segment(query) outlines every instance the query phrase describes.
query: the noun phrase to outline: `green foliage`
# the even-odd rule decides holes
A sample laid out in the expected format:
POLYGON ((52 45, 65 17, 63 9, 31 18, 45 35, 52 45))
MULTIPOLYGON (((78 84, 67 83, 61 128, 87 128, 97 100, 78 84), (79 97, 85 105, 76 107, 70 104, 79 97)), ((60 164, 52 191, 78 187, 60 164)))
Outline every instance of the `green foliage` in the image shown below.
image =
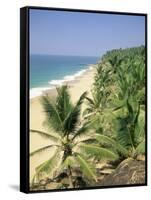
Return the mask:
POLYGON ((59 156, 58 158, 59 154, 59 150, 57 149, 54 154, 50 159, 39 165, 36 169, 37 174, 45 172, 44 173, 50 174, 55 167, 56 169, 57 164, 58 166, 59 160, 59 156))
POLYGON ((96 72, 94 78, 94 83, 91 92, 91 97, 87 97, 87 91, 82 94, 76 104, 72 103, 69 91, 67 85, 57 88, 57 95, 54 101, 48 96, 43 96, 41 101, 46 118, 45 124, 49 133, 37 130, 30 130, 31 133, 39 135, 49 140, 50 144, 31 153, 31 157, 52 149, 52 155, 49 159, 37 166, 35 174, 33 178, 33 183, 38 180, 42 173, 53 179, 58 176, 62 171, 67 171, 70 187, 73 187, 72 178, 72 172, 77 169, 81 169, 82 176, 91 182, 97 181, 97 176, 95 162, 93 161, 102 161, 100 160, 113 161, 122 160, 129 157, 135 158, 140 154, 145 154, 145 80, 145 49, 143 45, 139 47, 115 50, 110 51, 106 53, 96 67, 96 72), (81 106, 85 101, 87 106, 81 118, 81 106))
POLYGON ((69 179, 70 187, 73 187, 72 178, 72 172, 76 167, 80 166, 82 174, 90 181, 96 181, 95 169, 95 165, 93 163, 85 159, 90 156, 99 159, 114 160, 118 158, 116 154, 102 147, 95 146, 96 142, 94 135, 89 133, 90 128, 90 124, 88 122, 80 123, 81 106, 84 101, 86 97, 87 93, 83 93, 75 105, 71 103, 68 87, 65 85, 57 89, 57 96, 55 101, 52 101, 49 96, 42 97, 42 103, 44 111, 46 114, 46 122, 44 123, 48 125, 48 131, 51 127, 51 132, 54 131, 54 133, 48 133, 37 130, 31 130, 31 133, 38 134, 41 136, 50 140, 50 145, 41 148, 31 153, 31 157, 37 154, 41 154, 51 148, 53 155, 47 160, 43 163, 36 167, 36 174, 34 175, 33 182, 38 179, 44 174, 49 177, 54 178, 64 170, 66 170, 68 174, 69 179))
POLYGON ((82 171, 85 176, 91 180, 93 180, 97 181, 96 175, 96 171, 94 166, 88 162, 87 161, 86 157, 85 159, 83 155, 77 154, 76 159, 79 164, 82 171))
POLYGON ((91 124, 96 132, 100 134, 100 137, 97 133, 96 138, 97 140, 106 147, 110 147, 113 151, 117 151, 121 156, 126 157, 130 156, 134 157, 139 154, 145 153, 145 114, 144 110, 145 106, 145 49, 143 45, 139 47, 130 48, 124 49, 117 49, 107 52, 102 58, 96 69, 96 73, 94 78, 94 82, 92 92, 92 98, 87 98, 87 107, 84 112, 84 116, 91 124))
POLYGON ((139 145, 137 146, 135 154, 137 155, 141 153, 143 153, 141 154, 145 153, 145 141, 141 141, 143 142, 139 143, 139 145))
POLYGON ((38 134, 42 137, 50 140, 54 142, 59 141, 57 140, 61 137, 55 133, 55 134, 50 133, 52 134, 41 131, 35 130, 30 129, 30 132, 38 134))
POLYGON ((82 152, 87 154, 88 155, 89 155, 98 159, 107 160, 117 160, 118 158, 117 154, 114 153, 109 150, 98 146, 99 145, 86 144, 82 144, 81 143, 80 148, 82 151, 82 152))
POLYGON ((78 122, 79 124, 79 119, 81 111, 81 106, 85 98, 87 93, 85 92, 84 92, 79 99, 75 106, 73 106, 71 110, 68 113, 66 117, 66 118, 63 119, 63 130, 64 134, 68 134, 67 135, 71 133, 74 133, 75 134, 77 128, 78 122))
POLYGON ((114 139, 105 135, 97 134, 95 135, 96 141, 97 139, 101 146, 102 145, 107 146, 111 148, 112 149, 114 150, 112 151, 118 151, 116 152, 124 157, 128 157, 129 153, 127 149, 125 148, 118 142, 114 139))

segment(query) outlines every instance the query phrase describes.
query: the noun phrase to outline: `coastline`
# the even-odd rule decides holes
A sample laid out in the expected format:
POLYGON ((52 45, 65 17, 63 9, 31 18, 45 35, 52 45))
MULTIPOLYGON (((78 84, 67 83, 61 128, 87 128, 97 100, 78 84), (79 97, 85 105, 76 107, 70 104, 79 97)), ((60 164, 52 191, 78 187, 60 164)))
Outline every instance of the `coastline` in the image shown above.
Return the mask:
POLYGON ((79 78, 85 74, 86 74, 97 64, 89 64, 88 63, 87 68, 84 68, 72 74, 67 74, 62 77, 62 79, 55 79, 48 81, 48 84, 44 86, 41 86, 30 88, 30 99, 33 99, 34 98, 42 95, 48 91, 50 91, 64 84, 68 84, 71 85, 75 82, 79 80, 79 78))
MULTIPOLYGON (((69 86, 69 91, 71 95, 71 99, 74 104, 79 98, 82 93, 86 91, 88 92, 88 96, 91 97, 90 90, 91 90, 94 79, 95 68, 98 64, 94 64, 89 67, 81 76, 77 76, 74 80, 64 81, 64 84, 68 84, 69 86)), ((34 129, 43 131, 47 131, 43 125, 44 119, 45 121, 45 116, 43 112, 42 106, 40 102, 40 97, 42 96, 38 96, 30 99, 30 129, 34 129)), ((30 159, 30 183, 31 181, 35 171, 35 167, 39 165, 42 162, 49 158, 52 150, 48 151, 50 152, 44 153, 43 152, 42 156, 35 156, 31 158, 30 159)), ((42 147, 42 146, 50 144, 50 141, 48 141, 40 136, 36 134, 30 134, 30 152, 42 147)), ((56 94, 56 90, 55 88, 53 89, 49 89, 43 92, 43 94, 47 94, 51 96, 55 96, 56 94)), ((82 112, 85 108, 86 106, 84 103, 82 106, 82 112)))

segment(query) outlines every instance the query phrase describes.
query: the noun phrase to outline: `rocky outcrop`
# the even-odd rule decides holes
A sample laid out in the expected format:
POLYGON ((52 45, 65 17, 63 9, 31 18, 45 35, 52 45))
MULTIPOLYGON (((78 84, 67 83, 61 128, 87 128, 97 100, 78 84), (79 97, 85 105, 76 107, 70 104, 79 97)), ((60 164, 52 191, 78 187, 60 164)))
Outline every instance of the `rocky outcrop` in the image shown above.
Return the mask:
MULTIPOLYGON (((98 176, 98 182, 93 184, 86 181, 86 183, 82 177, 82 174, 77 169, 73 174, 73 182, 74 188, 81 188, 95 186, 110 186, 136 184, 144 184, 145 182, 145 157, 143 156, 136 160, 130 158, 125 160, 120 163, 116 169, 114 169, 112 165, 105 162, 96 164, 98 176)), ((49 179, 41 180, 38 184, 31 188, 33 190, 40 190, 61 189, 65 189, 69 188, 69 182, 67 174, 65 173, 66 172, 62 173, 53 180, 49 179)))
POLYGON ((127 159, 125 160, 119 164, 119 165, 115 170, 114 172, 109 175, 108 175, 101 181, 99 185, 102 186, 120 185, 135 184, 144 184, 145 182, 145 161, 139 160, 127 159))

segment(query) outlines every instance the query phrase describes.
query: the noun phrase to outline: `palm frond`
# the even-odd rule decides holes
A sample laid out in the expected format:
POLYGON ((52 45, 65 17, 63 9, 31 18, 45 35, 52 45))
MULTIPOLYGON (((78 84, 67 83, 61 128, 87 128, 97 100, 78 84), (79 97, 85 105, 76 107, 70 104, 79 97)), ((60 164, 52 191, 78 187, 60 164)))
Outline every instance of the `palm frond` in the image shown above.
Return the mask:
POLYGON ((137 155, 140 154, 144 154, 145 152, 145 140, 143 141, 138 145, 136 149, 136 153, 137 155))
POLYGON ((133 145, 131 135, 131 133, 128 127, 127 128, 128 122, 127 123, 128 119, 128 118, 127 116, 125 117, 117 117, 116 122, 116 129, 115 129, 117 141, 120 142, 118 143, 127 148, 128 148, 128 147, 133 145))
POLYGON ((93 112, 93 109, 88 107, 83 111, 82 115, 85 119, 86 118, 85 115, 87 115, 92 112, 93 112))
POLYGON ((113 100, 113 104, 115 108, 114 107, 113 111, 116 111, 122 108, 126 105, 126 103, 125 99, 123 100, 124 99, 121 100, 117 99, 119 100, 115 99, 113 100))
POLYGON ((119 144, 118 142, 111 138, 107 136, 99 134, 95 134, 94 136, 98 142, 100 142, 102 144, 113 147, 115 149, 116 149, 117 152, 121 154, 125 157, 126 157, 128 156, 128 152, 126 148, 119 144))
POLYGON ((85 176, 86 177, 91 180, 93 180, 97 181, 95 169, 95 167, 93 166, 88 162, 87 161, 82 155, 78 154, 77 153, 76 159, 79 164, 82 171, 85 176))
POLYGON ((58 166, 61 162, 62 159, 61 152, 58 148, 54 153, 54 155, 48 160, 41 164, 37 167, 36 168, 36 173, 38 174, 43 172, 47 174, 51 174, 52 175, 54 171, 58 168, 58 166))
POLYGON ((50 126, 50 128, 52 128, 57 132, 61 132, 63 128, 63 123, 61 119, 58 111, 56 107, 48 96, 43 96, 41 99, 41 100, 45 114, 46 114, 46 120, 48 123, 46 124, 50 126))
POLYGON ((75 168, 76 164, 77 164, 75 159, 74 156, 67 156, 67 157, 63 162, 61 166, 61 169, 59 170, 62 170, 66 168, 67 170, 68 166, 75 168))
POLYGON ((98 159, 109 160, 116 160, 118 159, 118 155, 109 150, 105 148, 100 147, 96 145, 86 144, 82 143, 84 144, 80 144, 79 146, 80 148, 80 152, 85 154, 88 155, 92 156, 98 159))
POLYGON ((79 137, 83 135, 87 132, 89 132, 87 131, 91 128, 91 124, 88 122, 86 122, 77 130, 72 139, 73 140, 77 137, 79 137))
POLYGON ((114 146, 115 145, 115 141, 111 138, 107 136, 100 134, 95 134, 94 136, 96 139, 97 140, 102 144, 105 144, 114 146))
POLYGON ((73 106, 71 102, 71 100, 69 92, 68 87, 67 85, 64 85, 61 87, 56 88, 58 94, 56 98, 56 107, 60 117, 63 122, 64 120, 67 116, 71 110, 73 106))
POLYGON ((53 147, 57 146, 55 145, 49 145, 44 147, 43 147, 36 150, 30 153, 30 156, 34 156, 34 155, 42 153, 53 147))
POLYGON ((87 97, 86 98, 89 104, 93 107, 95 104, 94 102, 91 98, 87 97))
POLYGON ((127 149, 123 146, 121 145, 117 142, 116 144, 116 148, 115 148, 119 154, 120 154, 125 157, 128 157, 129 153, 127 149))
POLYGON ((44 138, 49 139, 54 142, 58 142, 58 141, 60 138, 57 134, 55 135, 50 134, 42 131, 30 129, 30 132, 39 134, 40 136, 44 138))
POLYGON ((141 110, 138 118, 138 122, 135 127, 135 134, 134 132, 135 136, 135 143, 138 144, 145 138, 145 112, 141 110))
POLYGON ((79 99, 77 103, 73 108, 64 121, 63 128, 64 126, 64 132, 68 133, 66 134, 73 132, 71 133, 75 132, 76 128, 77 130, 77 124, 79 121, 79 119, 81 111, 81 106, 87 94, 87 92, 84 92, 79 99))
POLYGON ((84 143, 82 142, 87 143, 91 143, 89 142, 93 143, 91 142, 96 142, 96 140, 93 136, 92 133, 86 133, 81 136, 77 137, 74 141, 74 142, 77 146, 77 143, 79 146, 79 143, 84 143))

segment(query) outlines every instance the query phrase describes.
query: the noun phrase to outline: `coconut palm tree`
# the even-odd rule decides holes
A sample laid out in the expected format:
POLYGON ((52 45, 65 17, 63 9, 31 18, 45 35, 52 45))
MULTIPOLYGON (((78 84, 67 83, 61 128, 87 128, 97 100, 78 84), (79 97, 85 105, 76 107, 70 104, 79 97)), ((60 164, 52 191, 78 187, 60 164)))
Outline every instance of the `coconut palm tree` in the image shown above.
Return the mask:
POLYGON ((145 91, 144 85, 145 87, 145 65, 142 61, 138 61, 134 63, 134 61, 130 61, 127 65, 123 65, 118 67, 117 70, 117 86, 119 90, 118 94, 118 98, 121 99, 125 99, 132 96, 134 100, 134 98, 141 103, 145 102, 144 101, 143 99, 145 91))
POLYGON ((120 107, 120 115, 119 113, 115 114, 115 134, 109 137, 107 135, 99 134, 95 134, 95 138, 100 144, 114 152, 116 152, 120 155, 121 159, 133 158, 133 159, 137 158, 137 156, 141 154, 145 154, 145 114, 143 110, 141 110, 139 104, 137 106, 133 104, 133 106, 127 100, 127 107, 125 110, 125 106, 122 110, 120 107))
POLYGON ((55 178, 59 174, 64 170, 66 170, 68 177, 69 183, 69 187, 72 188, 74 187, 73 183, 72 174, 75 168, 80 168, 81 170, 82 176, 86 178, 91 181, 97 181, 95 166, 90 160, 93 158, 111 160, 115 160, 119 157, 115 153, 105 148, 98 146, 95 140, 93 133, 89 131, 89 124, 87 123, 80 124, 81 105, 86 97, 87 93, 85 92, 81 95, 79 99, 75 105, 72 104, 69 92, 68 87, 69 86, 65 85, 57 89, 57 96, 55 100, 53 100, 48 96, 42 96, 42 104, 46 117, 45 125, 47 126, 49 132, 45 132, 37 130, 30 130, 30 133, 37 134, 50 140, 50 145, 41 148, 31 153, 30 156, 34 156, 35 154, 39 154, 52 148, 53 155, 47 160, 43 163, 36 167, 36 172, 32 182, 36 181, 41 174, 45 174, 49 177, 55 178))
POLYGON ((119 58, 119 56, 117 55, 113 55, 112 57, 108 59, 108 61, 113 68, 113 73, 116 73, 117 69, 121 64, 123 62, 123 58, 119 58))
POLYGON ((132 157, 134 157, 141 153, 145 153, 145 114, 144 110, 141 109, 139 104, 136 102, 130 102, 130 100, 127 100, 126 102, 126 106, 122 106, 124 107, 120 109, 120 113, 117 114, 116 120, 116 124, 115 128, 117 139, 121 145, 127 149, 132 157))
POLYGON ((140 109, 140 105, 135 103, 130 103, 128 99, 126 102, 126 106, 124 105, 116 108, 111 111, 115 114, 113 114, 113 120, 115 124, 113 130, 112 135, 109 136, 108 137, 106 133, 98 134, 97 132, 94 136, 97 141, 98 141, 100 145, 106 148, 119 155, 121 159, 125 159, 130 157, 134 159, 138 157, 137 156, 141 154, 145 154, 145 114, 144 110, 140 109))
POLYGON ((109 116, 110 110, 108 106, 110 99, 111 93, 111 89, 110 85, 112 84, 112 77, 111 79, 112 70, 109 65, 108 66, 104 60, 103 64, 102 62, 97 65, 96 70, 96 74, 95 72, 93 87, 91 91, 91 98, 87 97, 86 98, 87 107, 83 113, 84 118, 88 120, 95 128, 96 132, 101 132, 103 128, 103 126, 105 127, 103 123, 104 119, 106 116, 106 114, 109 120, 109 116))
POLYGON ((86 118, 88 118, 91 123, 95 120, 95 130, 98 132, 99 128, 96 127, 102 127, 101 135, 95 135, 98 141, 103 144, 107 147, 109 146, 113 148, 125 157, 129 156, 134 157, 141 153, 145 153, 145 133, 144 128, 145 124, 144 122, 145 116, 144 111, 144 107, 145 87, 144 89, 145 81, 145 71, 144 58, 139 54, 143 51, 138 48, 138 50, 134 48, 135 49, 121 50, 114 50, 108 53, 108 55, 104 56, 104 63, 98 65, 97 70, 95 77, 95 82, 91 99, 87 97, 88 105, 84 113, 86 118), (107 70, 113 75, 112 71, 106 64, 104 67, 104 64, 109 62, 113 67, 113 71, 116 67, 116 74, 114 74, 113 82, 112 83, 116 89, 111 99, 105 95, 109 91, 112 86, 108 80, 110 79, 110 75, 107 70), (110 137, 107 137, 107 127, 110 123, 110 120, 112 124, 112 128, 111 132, 110 137), (114 124, 115 121, 116 127, 114 124))

